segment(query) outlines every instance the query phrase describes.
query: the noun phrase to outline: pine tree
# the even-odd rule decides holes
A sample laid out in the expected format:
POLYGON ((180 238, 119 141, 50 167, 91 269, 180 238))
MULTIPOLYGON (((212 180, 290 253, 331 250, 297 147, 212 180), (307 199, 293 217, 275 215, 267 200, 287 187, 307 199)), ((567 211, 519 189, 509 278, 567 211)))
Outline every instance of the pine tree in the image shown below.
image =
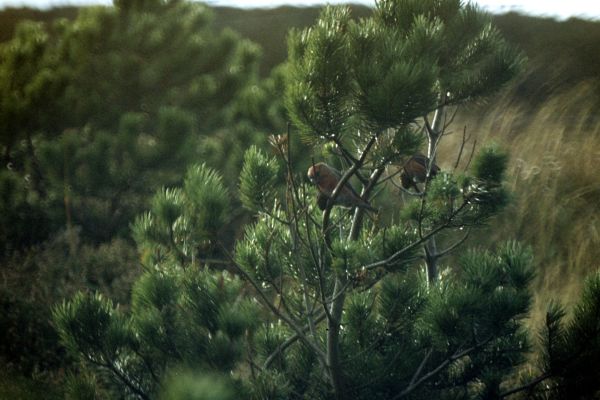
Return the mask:
MULTIPOLYGON (((51 306, 79 290, 95 290, 128 307, 130 281, 142 272, 138 264, 130 261, 136 254, 129 227, 138 213, 152 205, 150 200, 157 189, 182 183, 188 166, 200 160, 220 169, 234 190, 245 147, 254 142, 266 142, 266 133, 281 121, 279 109, 258 119, 250 95, 260 96, 259 109, 271 109, 278 80, 258 81, 259 47, 229 30, 216 30, 212 24, 212 11, 204 4, 174 1, 140 1, 130 6, 121 2, 115 7, 82 7, 74 19, 43 23, 22 22, 11 40, 0 44, 0 151, 3 157, 0 175, 0 267, 3 272, 3 287, 0 296, 3 332, 0 359, 20 365, 12 370, 44 378, 68 364, 49 320, 51 306)), ((220 231, 220 237, 232 241, 238 221, 231 217, 220 231)), ((206 249, 216 253, 220 248, 208 244, 206 249)))
POLYGON ((228 217, 228 192, 215 172, 202 165, 191 169, 182 188, 168 188, 156 193, 150 212, 139 218, 133 228, 148 270, 134 288, 134 302, 130 313, 123 313, 99 296, 80 296, 56 309, 55 320, 65 344, 81 361, 93 378, 73 388, 89 388, 95 382, 112 391, 116 382, 128 397, 149 398, 160 392, 175 398, 207 398, 206 376, 214 376, 222 390, 212 396, 263 399, 498 399, 516 395, 588 398, 597 394, 597 372, 591 367, 600 354, 598 339, 600 292, 599 277, 592 278, 571 323, 564 325, 562 308, 552 307, 541 333, 539 370, 518 376, 533 345, 524 320, 531 304, 529 285, 534 275, 529 249, 513 241, 489 250, 457 251, 469 236, 460 234, 480 227, 501 209, 509 197, 502 185, 508 155, 492 145, 480 150, 468 172, 456 175, 444 169, 431 177, 437 148, 449 120, 443 117, 447 109, 491 94, 517 72, 521 57, 498 36, 487 16, 473 6, 450 0, 379 1, 372 18, 354 21, 346 7, 326 7, 313 27, 290 35, 285 101, 293 126, 286 137, 273 138, 276 156, 252 147, 246 153, 238 184, 242 206, 256 214, 231 253, 224 249, 222 262, 239 277, 216 271, 217 263, 205 257, 218 239, 218 228, 228 217), (404 161, 427 143, 426 176, 413 200, 400 207, 399 194, 389 187, 401 172, 404 161), (315 187, 306 181, 306 168, 318 183, 315 167, 325 160, 335 185, 315 187), (313 149, 298 172, 293 136, 297 133, 313 149), (179 368, 199 370, 203 378, 188 372, 169 374, 179 368), (459 253, 442 267, 440 259, 451 252, 459 253), (198 264, 212 265, 213 270, 201 269, 198 264), (548 391, 538 385, 549 381, 548 391))
POLYGON ((259 47, 229 30, 214 31, 211 10, 203 4, 157 1, 123 2, 114 7, 94 7, 82 9, 74 21, 60 20, 50 26, 25 22, 19 28, 14 38, 0 47, 0 128, 4 161, 10 164, 15 172, 31 181, 31 190, 40 198, 53 226, 82 226, 84 235, 96 241, 104 241, 116 234, 125 235, 130 221, 140 209, 146 207, 148 198, 161 186, 179 184, 187 166, 204 155, 215 166, 238 170, 241 163, 242 151, 226 153, 224 157, 216 158, 215 137, 246 136, 246 144, 258 141, 257 130, 273 129, 276 117, 255 119, 255 114, 246 111, 242 94, 254 87, 256 92, 268 91, 258 81, 259 47))

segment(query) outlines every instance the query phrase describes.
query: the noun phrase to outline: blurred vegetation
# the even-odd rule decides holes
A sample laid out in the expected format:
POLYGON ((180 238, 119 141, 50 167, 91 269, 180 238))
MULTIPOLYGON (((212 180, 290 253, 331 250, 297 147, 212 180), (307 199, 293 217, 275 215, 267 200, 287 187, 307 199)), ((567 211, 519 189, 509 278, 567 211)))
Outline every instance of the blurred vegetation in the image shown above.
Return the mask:
MULTIPOLYGON (((229 190, 235 191, 245 149, 254 144, 264 148, 270 133, 284 133, 285 121, 281 99, 282 77, 277 67, 286 57, 286 34, 291 27, 305 27, 314 22, 319 8, 283 8, 263 10, 220 8, 191 13, 189 9, 173 12, 171 20, 157 11, 144 13, 145 23, 136 26, 118 23, 122 15, 114 8, 83 8, 64 7, 46 11, 10 8, 0 11, 0 41, 6 44, 0 58, 5 73, 0 72, 0 85, 19 81, 28 86, 17 114, 27 124, 29 135, 4 125, 1 134, 4 164, 0 174, 0 266, 3 278, 0 289, 2 338, 0 360, 20 377, 0 376, 0 398, 48 398, 55 394, 46 384, 60 378, 64 355, 49 320, 49 307, 80 289, 98 290, 119 304, 129 305, 131 284, 141 272, 129 228, 136 214, 149 207, 152 194, 160 187, 182 183, 186 167, 192 162, 203 162, 220 171, 229 190), (157 36, 155 47, 145 49, 134 39, 154 24, 156 31, 180 28, 179 39, 217 37, 213 54, 225 54, 222 46, 231 50, 221 69, 203 74, 193 51, 182 51, 184 44, 157 36), (203 85, 223 83, 223 71, 233 72, 228 89, 211 89, 212 97, 196 98, 188 91, 197 76, 204 76, 203 85), (199 23, 184 24, 178 15, 199 15, 199 23), (151 73, 140 77, 134 73, 142 66, 151 73), (164 77, 178 77, 179 82, 157 82, 164 77), (29 389, 31 377, 43 383, 29 389), (181 135, 166 136, 175 126, 181 135), (11 53, 18 43, 25 53, 11 53), (136 49, 140 57, 124 57, 136 49), (41 22, 19 25, 24 19, 41 22), (9 159, 5 150, 10 143, 9 159)), ((596 171, 600 156, 600 120, 597 112, 600 100, 600 23, 574 19, 561 22, 511 13, 493 17, 503 36, 525 51, 529 59, 526 72, 492 101, 458 111, 456 122, 472 135, 466 153, 476 138, 478 145, 494 140, 509 150, 510 158, 507 174, 515 198, 503 214, 490 224, 495 227, 476 239, 484 247, 501 239, 514 238, 532 245, 537 267, 535 320, 540 319, 549 300, 559 298, 571 303, 581 291, 584 276, 600 267, 600 177, 596 171)), ((462 134, 457 131, 440 151, 441 169, 452 169, 462 134)), ((247 216, 234 210, 232 225, 219 234, 232 241, 247 216)), ((353 16, 369 15, 369 8, 354 6, 353 16)), ((8 112, 3 104, 0 114, 8 112)))
MULTIPOLYGON (((582 290, 584 277, 600 268, 600 176, 596 167, 600 161, 600 120, 597 115, 598 97, 595 81, 584 81, 569 89, 555 92, 550 98, 533 108, 525 102, 514 102, 512 92, 508 91, 502 100, 460 115, 457 122, 465 126, 480 143, 494 141, 511 149, 507 183, 513 192, 513 198, 508 208, 492 222, 486 239, 479 238, 480 245, 486 246, 501 238, 514 237, 533 246, 538 272, 535 282, 536 297, 533 318, 540 320, 549 301, 560 299, 571 305, 582 290)), ((458 134, 441 150, 450 160, 456 153, 460 139, 458 134)))
MULTIPOLYGON (((0 43, 0 143, 3 168, 0 174, 0 263, 3 278, 0 286, 1 328, 0 362, 22 378, 6 391, 17 394, 22 384, 24 394, 31 378, 43 386, 64 380, 63 368, 70 363, 50 321, 50 308, 79 291, 98 292, 125 308, 129 307, 132 282, 143 272, 129 228, 136 215, 149 206, 152 195, 161 188, 181 183, 189 164, 201 161, 223 172, 225 188, 235 192, 244 149, 253 144, 266 146, 268 133, 285 129, 282 107, 276 100, 281 80, 275 71, 272 78, 259 79, 258 68, 261 52, 258 46, 229 29, 214 28, 212 10, 202 4, 150 1, 119 1, 116 7, 93 7, 54 13, 30 13, 35 20, 15 21, 15 15, 28 16, 28 12, 7 11, 9 40, 0 43)), ((216 232, 225 244, 232 242, 244 220, 244 213, 234 204, 231 221, 216 232)))

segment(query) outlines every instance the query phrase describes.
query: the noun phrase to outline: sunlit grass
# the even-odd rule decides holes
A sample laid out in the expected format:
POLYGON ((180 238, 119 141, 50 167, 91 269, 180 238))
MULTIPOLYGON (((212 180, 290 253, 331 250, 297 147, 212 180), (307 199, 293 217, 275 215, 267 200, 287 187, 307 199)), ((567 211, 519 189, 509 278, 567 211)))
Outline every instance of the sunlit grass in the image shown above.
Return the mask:
MULTIPOLYGON (((600 268, 600 118, 598 114, 598 89, 585 82, 571 89, 555 94, 535 110, 511 101, 514 97, 509 90, 499 102, 460 114, 456 125, 467 129, 480 144, 494 141, 507 149, 511 157, 506 180, 513 193, 512 203, 487 229, 489 233, 482 245, 490 245, 497 241, 515 238, 531 245, 534 250, 537 274, 534 284, 535 300, 532 316, 535 326, 539 322, 550 300, 559 300, 569 307, 578 298, 586 275, 600 268)), ((452 162, 462 135, 454 134, 447 139, 441 155, 452 162)))

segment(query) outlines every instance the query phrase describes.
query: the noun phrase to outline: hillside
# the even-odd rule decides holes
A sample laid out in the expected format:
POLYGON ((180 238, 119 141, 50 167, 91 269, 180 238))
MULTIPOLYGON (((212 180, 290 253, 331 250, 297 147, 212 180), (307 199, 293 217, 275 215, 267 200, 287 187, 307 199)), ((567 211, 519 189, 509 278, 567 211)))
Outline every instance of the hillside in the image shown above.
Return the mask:
MULTIPOLYGON (((600 23, 573 18, 566 21, 526 16, 514 13, 494 16, 496 25, 505 37, 523 50, 529 59, 529 72, 519 82, 518 90, 514 93, 520 98, 534 104, 549 96, 558 89, 568 87, 584 80, 600 81, 600 23)), ((316 7, 282 7, 271 9, 241 9, 226 7, 214 7, 216 28, 231 28, 260 45, 263 51, 261 74, 265 77, 273 67, 285 60, 287 51, 286 36, 289 29, 306 27, 314 21, 320 10, 316 7)), ((77 14, 77 7, 62 7, 45 11, 28 8, 8 8, 0 11, 0 42, 8 40, 12 36, 16 24, 23 19, 28 19, 48 23, 57 18, 74 18, 77 14)), ((358 18, 368 15, 371 10, 364 6, 352 5, 353 15, 358 18)))

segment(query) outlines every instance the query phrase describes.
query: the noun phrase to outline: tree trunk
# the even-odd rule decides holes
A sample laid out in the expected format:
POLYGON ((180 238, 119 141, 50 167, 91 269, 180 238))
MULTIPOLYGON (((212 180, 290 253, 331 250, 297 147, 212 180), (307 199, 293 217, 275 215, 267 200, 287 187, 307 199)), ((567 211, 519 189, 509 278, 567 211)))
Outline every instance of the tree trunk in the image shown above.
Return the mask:
POLYGON ((345 394, 342 369, 341 367, 339 349, 339 342, 340 326, 345 299, 345 293, 340 291, 344 291, 344 282, 338 277, 336 277, 333 294, 334 298, 331 305, 330 312, 331 317, 328 321, 327 332, 327 361, 331 383, 333 388, 336 400, 341 400, 345 398, 345 394))
MULTIPOLYGON (((428 149, 427 156, 429 159, 429 165, 427 170, 428 174, 427 178, 429 178, 429 171, 431 166, 435 164, 435 160, 438 142, 443 130, 443 123, 445 111, 445 107, 441 105, 435 112, 432 125, 428 131, 428 149)), ((438 257, 435 236, 432 236, 427 242, 424 247, 426 267, 427 269, 428 282, 432 284, 437 280, 438 272, 437 263, 438 257)), ((445 96, 442 96, 442 104, 445 102, 445 96)))

